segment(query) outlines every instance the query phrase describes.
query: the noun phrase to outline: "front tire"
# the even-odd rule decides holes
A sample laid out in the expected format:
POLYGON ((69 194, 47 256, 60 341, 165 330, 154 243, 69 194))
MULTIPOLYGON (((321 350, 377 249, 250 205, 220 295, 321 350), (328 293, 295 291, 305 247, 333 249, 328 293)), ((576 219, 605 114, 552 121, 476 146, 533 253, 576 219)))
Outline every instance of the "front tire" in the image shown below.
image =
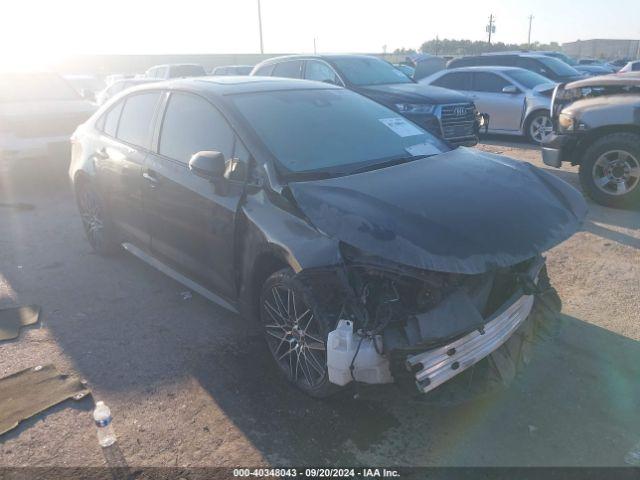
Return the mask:
POLYGON ((82 180, 77 183, 75 191, 76 195, 76 200, 81 217, 86 236, 93 250, 97 253, 103 255, 111 255, 119 251, 119 244, 116 229, 110 217, 102 198, 90 181, 82 180))
POLYGON ((260 297, 260 317, 262 328, 268 347, 279 370, 289 381, 308 395, 319 398, 326 397, 338 391, 339 387, 329 382, 327 368, 327 352, 326 348, 328 334, 332 327, 326 319, 315 311, 306 294, 295 280, 293 271, 288 267, 274 273, 263 284, 260 297))
POLYGON ((548 111, 544 110, 540 110, 532 113, 527 119, 525 123, 525 134, 530 143, 539 144, 537 145, 544 143, 550 136, 553 130, 553 125, 548 111))
POLYGON ((640 135, 631 133, 614 133, 602 137, 593 143, 585 152, 579 168, 579 176, 582 187, 586 194, 596 202, 609 207, 626 207, 640 204, 640 135))

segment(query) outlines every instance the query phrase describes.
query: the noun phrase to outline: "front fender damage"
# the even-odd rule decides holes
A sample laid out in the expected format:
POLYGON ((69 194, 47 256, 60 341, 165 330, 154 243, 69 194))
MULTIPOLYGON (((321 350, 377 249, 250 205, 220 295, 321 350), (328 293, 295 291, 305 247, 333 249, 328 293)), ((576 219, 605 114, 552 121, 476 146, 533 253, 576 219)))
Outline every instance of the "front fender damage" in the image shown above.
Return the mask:
POLYGON ((477 275, 452 274, 426 271, 391 263, 383 259, 364 255, 343 245, 343 262, 336 266, 304 269, 295 278, 316 315, 322 315, 333 328, 327 339, 327 364, 329 381, 340 386, 353 382, 376 384, 403 381, 410 377, 420 392, 428 392, 487 357, 500 374, 511 375, 500 350, 509 349, 509 339, 531 337, 532 328, 528 323, 541 302, 547 303, 547 308, 557 311, 557 305, 541 299, 548 295, 557 298, 548 281, 543 257, 539 256, 516 265, 477 275))

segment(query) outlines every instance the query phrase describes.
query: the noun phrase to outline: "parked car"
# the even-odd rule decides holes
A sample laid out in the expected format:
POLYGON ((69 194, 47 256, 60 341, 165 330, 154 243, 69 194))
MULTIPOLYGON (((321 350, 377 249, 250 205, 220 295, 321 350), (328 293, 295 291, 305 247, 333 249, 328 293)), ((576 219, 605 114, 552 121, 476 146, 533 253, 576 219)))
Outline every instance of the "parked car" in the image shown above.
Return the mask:
POLYGON ((556 177, 529 164, 472 149, 451 149, 446 143, 393 110, 352 91, 325 83, 262 77, 208 77, 139 86, 107 103, 75 132, 70 172, 88 241, 98 253, 114 252, 122 243, 125 249, 210 299, 260 325, 276 366, 291 382, 312 396, 326 396, 352 381, 382 384, 411 378, 421 393, 430 391, 500 348, 500 364, 515 368, 522 342, 531 338, 533 325, 544 321, 538 301, 558 306, 540 254, 572 235, 579 227, 587 208, 580 193, 556 177))
POLYGON ((576 60, 561 52, 553 51, 536 51, 535 53, 559 59, 560 60, 571 66, 578 71, 590 76, 610 74, 614 72, 615 70, 607 64, 579 64, 576 60))
POLYGON ((136 76, 133 74, 110 74, 105 77, 105 83, 107 87, 111 85, 117 81, 121 80, 134 78, 136 76))
POLYGON ((617 72, 627 64, 627 63, 632 60, 624 58, 626 59, 618 59, 607 62, 606 65, 610 67, 614 72, 617 72))
POLYGON ((151 78, 130 78, 115 81, 112 84, 101 91, 96 95, 96 101, 98 105, 102 105, 108 100, 115 95, 128 88, 146 83, 150 83, 159 81, 151 78))
POLYGON ((478 130, 483 121, 469 97, 453 91, 419 84, 395 68, 389 63, 376 57, 363 55, 314 55, 312 56, 285 56, 268 59, 257 65, 250 75, 301 78, 339 85, 368 97, 400 113, 435 134, 455 145, 473 146, 478 142, 478 130))
POLYGON ((67 82, 73 86, 75 90, 79 93, 81 97, 92 102, 96 100, 96 94, 105 87, 105 83, 102 78, 92 75, 72 74, 74 75, 66 75, 63 77, 67 82))
POLYGON ((250 74, 254 66, 248 65, 232 65, 230 66, 219 66, 214 68, 211 73, 213 75, 239 75, 241 76, 250 74))
POLYGON ((526 69, 510 67, 466 67, 443 70, 419 82, 458 91, 470 96, 480 111, 489 114, 490 119, 488 132, 512 135, 524 135, 533 143, 542 143, 552 131, 549 108, 551 95, 556 85, 547 78, 526 69))
POLYGON ((618 71, 620 72, 618 73, 636 72, 640 71, 640 60, 636 60, 634 61, 630 61, 618 71))
POLYGON ((394 64, 392 65, 407 76, 407 77, 412 78, 415 72, 415 68, 409 65, 403 64, 394 64))
POLYGON ((4 170, 25 165, 32 161, 37 161, 39 165, 48 165, 69 160, 70 137, 77 126, 87 120, 96 109, 94 105, 82 98, 70 84, 57 74, 49 72, 24 72, 14 73, 0 73, 0 163, 4 170))
POLYGON ((205 76, 207 75, 206 71, 202 65, 196 64, 168 64, 164 65, 159 65, 149 68, 145 73, 145 77, 159 80, 163 80, 177 78, 181 78, 205 76))
POLYGON ((455 58, 448 62, 447 67, 448 69, 472 66, 499 66, 520 67, 534 72, 546 77, 555 82, 567 82, 584 78, 584 74, 579 72, 575 69, 559 59, 548 56, 535 53, 498 53, 490 53, 474 56, 470 56, 455 58))
POLYGON ((559 169, 564 161, 579 166, 579 177, 583 189, 592 199, 601 204, 614 207, 640 205, 640 106, 640 73, 625 73, 591 78, 558 86, 553 96, 552 111, 554 131, 542 148, 544 163, 559 169))

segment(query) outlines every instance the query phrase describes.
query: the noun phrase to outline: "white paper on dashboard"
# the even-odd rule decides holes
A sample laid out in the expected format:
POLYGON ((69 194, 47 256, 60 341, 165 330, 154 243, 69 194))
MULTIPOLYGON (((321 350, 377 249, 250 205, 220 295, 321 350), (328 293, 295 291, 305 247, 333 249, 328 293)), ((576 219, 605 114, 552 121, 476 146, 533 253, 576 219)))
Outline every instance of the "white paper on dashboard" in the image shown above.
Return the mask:
POLYGON ((394 117, 390 118, 383 118, 378 120, 398 135, 402 137, 407 137, 411 136, 422 135, 424 132, 411 123, 405 119, 401 117, 394 117))
POLYGON ((436 155, 442 152, 432 144, 428 142, 423 142, 425 143, 416 144, 405 148, 406 151, 413 156, 432 155, 436 155))

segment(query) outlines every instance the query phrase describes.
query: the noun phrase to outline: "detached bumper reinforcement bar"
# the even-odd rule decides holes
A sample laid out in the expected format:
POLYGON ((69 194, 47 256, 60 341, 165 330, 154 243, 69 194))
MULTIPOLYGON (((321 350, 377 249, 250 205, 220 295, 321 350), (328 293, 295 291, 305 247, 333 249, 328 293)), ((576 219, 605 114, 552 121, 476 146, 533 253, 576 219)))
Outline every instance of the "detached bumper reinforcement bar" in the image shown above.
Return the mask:
POLYGON ((416 384, 419 390, 424 393, 428 392, 465 370, 490 354, 507 341, 528 316, 532 308, 534 301, 534 295, 522 295, 507 307, 496 314, 493 319, 487 322, 482 330, 476 330, 442 347, 409 357, 406 362, 407 368, 411 371, 415 372, 416 384))

